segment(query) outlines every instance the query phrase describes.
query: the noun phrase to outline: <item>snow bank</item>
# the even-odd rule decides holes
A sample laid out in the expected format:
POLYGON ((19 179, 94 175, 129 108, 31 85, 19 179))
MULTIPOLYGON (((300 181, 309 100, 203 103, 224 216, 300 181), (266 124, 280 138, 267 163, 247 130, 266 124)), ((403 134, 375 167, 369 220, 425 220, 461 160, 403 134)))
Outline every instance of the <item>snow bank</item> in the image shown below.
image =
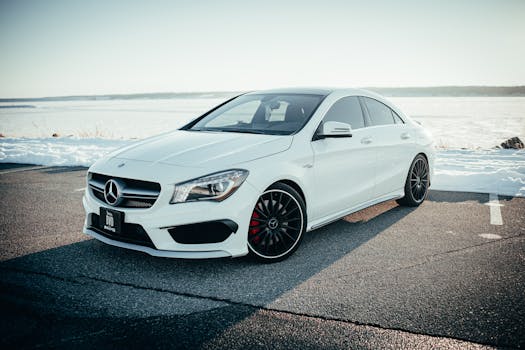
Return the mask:
MULTIPOLYGON (((504 195, 525 197, 525 151, 507 150, 442 150, 437 152, 437 157, 435 165, 435 174, 431 189, 440 190, 470 192, 493 193, 504 195)), ((53 166, 89 166, 104 155, 119 147, 130 144, 134 140, 121 140, 65 138, 32 139, 24 138, 2 138, 0 142, 0 163, 22 163, 53 166)))
POLYGON ((435 173, 431 189, 440 190, 488 193, 493 193, 504 195, 525 197, 525 150, 503 150, 496 149, 492 150, 454 150, 438 151, 435 166, 435 173))
POLYGON ((17 138, 2 138, 0 141, 0 163, 8 163, 32 164, 54 166, 89 166, 104 155, 117 148, 128 144, 134 141, 125 140, 89 139, 67 138, 51 138, 39 139, 17 138))

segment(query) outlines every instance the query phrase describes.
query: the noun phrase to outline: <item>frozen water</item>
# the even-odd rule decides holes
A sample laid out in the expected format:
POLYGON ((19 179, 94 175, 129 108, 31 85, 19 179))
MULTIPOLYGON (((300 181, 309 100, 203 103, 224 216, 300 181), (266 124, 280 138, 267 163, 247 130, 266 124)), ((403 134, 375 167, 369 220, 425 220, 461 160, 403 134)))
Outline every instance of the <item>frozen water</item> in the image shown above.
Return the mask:
MULTIPOLYGON (((208 98, 195 98, 42 102, 25 102, 19 104, 32 105, 36 108, 0 108, 0 133, 6 137, 0 138, 0 162, 26 163, 30 164, 72 166, 88 166, 107 153, 130 142, 177 128, 225 100, 228 96, 208 98), (49 136, 55 133, 63 137, 53 138, 49 136)), ((496 193, 504 195, 525 196, 525 151, 497 150, 492 148, 509 138, 515 136, 525 139, 525 97, 404 97, 389 99, 433 133, 438 149, 432 188, 442 190, 496 193)), ((10 105, 14 103, 0 103, 0 107, 10 105)))

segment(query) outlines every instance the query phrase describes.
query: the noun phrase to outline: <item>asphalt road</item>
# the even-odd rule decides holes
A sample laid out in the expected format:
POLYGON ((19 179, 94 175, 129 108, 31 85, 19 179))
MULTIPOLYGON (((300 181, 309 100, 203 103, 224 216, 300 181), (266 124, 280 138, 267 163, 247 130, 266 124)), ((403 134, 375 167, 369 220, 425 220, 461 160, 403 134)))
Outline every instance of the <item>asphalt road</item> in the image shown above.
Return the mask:
POLYGON ((300 248, 292 257, 281 263, 263 265, 246 258, 193 261, 158 258, 106 245, 82 234, 83 212, 81 200, 85 168, 35 168, 2 164, 0 168, 0 347, 5 348, 105 348, 128 347, 229 349, 262 348, 460 348, 525 347, 525 198, 499 198, 499 206, 489 206, 488 194, 431 192, 429 200, 417 209, 404 208, 388 202, 360 212, 306 235, 300 248), (490 211, 499 209, 503 225, 491 225, 490 211))

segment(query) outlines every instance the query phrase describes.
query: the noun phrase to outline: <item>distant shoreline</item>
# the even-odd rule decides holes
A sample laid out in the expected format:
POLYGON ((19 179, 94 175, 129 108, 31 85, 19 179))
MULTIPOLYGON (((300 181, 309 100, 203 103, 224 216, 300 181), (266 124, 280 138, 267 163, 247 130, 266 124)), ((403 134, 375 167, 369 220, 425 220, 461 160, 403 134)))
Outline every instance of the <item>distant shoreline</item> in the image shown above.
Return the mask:
MULTIPOLYGON (((525 86, 441 86, 439 87, 365 87, 365 89, 373 91, 388 97, 525 97, 525 86)), ((53 97, 25 98, 0 98, 0 103, 40 102, 51 101, 88 101, 111 100, 163 99, 190 98, 223 98, 233 96, 243 92, 227 91, 214 91, 210 92, 173 92, 151 93, 120 94, 94 95, 57 96, 53 97)))
POLYGON ((525 96, 525 86, 444 86, 440 87, 407 87, 399 88, 395 87, 391 88, 387 87, 372 87, 364 88, 390 97, 475 97, 521 97, 525 96))
POLYGON ((0 105, 0 109, 4 109, 17 108, 36 108, 36 106, 32 105, 0 105))

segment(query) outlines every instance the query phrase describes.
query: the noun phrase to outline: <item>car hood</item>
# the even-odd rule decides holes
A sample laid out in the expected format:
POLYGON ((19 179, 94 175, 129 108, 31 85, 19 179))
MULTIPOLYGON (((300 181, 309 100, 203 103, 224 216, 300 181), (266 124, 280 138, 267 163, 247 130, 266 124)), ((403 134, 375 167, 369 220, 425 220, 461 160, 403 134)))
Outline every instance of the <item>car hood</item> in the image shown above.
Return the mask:
POLYGON ((214 167, 215 163, 223 167, 264 157, 284 151, 290 147, 293 136, 249 134, 226 132, 202 132, 179 130, 148 139, 112 153, 111 158, 123 159, 192 167, 214 167))

